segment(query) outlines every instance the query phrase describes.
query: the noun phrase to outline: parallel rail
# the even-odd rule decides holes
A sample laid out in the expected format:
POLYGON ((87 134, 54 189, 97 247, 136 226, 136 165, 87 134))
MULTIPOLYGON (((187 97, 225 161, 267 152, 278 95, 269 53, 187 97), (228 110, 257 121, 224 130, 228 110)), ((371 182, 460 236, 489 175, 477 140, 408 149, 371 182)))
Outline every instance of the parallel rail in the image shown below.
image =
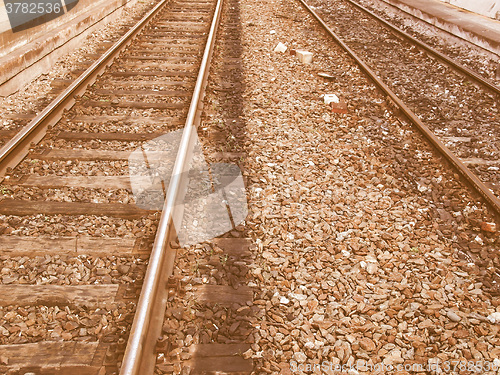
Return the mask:
POLYGON ((459 39, 484 51, 489 54, 496 55, 494 56, 500 57, 500 55, 494 51, 478 43, 477 44, 470 40, 464 37, 455 34, 451 31, 447 30, 446 27, 440 27, 426 20, 424 17, 420 18, 412 13, 412 12, 396 5, 387 0, 381 0, 385 5, 392 8, 398 12, 402 12, 407 16, 417 21, 418 22, 422 22, 445 33, 454 38, 459 39))
POLYGON ((426 138, 453 166, 471 185, 477 193, 481 195, 491 207, 500 218, 500 201, 481 180, 466 167, 434 134, 416 115, 375 73, 335 32, 329 28, 325 21, 303 0, 299 0, 302 4, 318 22, 321 26, 354 60, 360 67, 370 78, 401 110, 411 123, 415 125, 426 138))
POLYGON ((222 7, 222 0, 218 0, 215 10, 196 84, 175 162, 152 251, 127 346, 120 371, 120 375, 140 375, 153 373, 156 359, 155 348, 162 327, 164 311, 166 306, 167 281, 173 270, 176 252, 170 245, 171 241, 176 238, 174 223, 179 223, 182 218, 182 208, 178 203, 182 201, 186 192, 188 169, 197 135, 196 128, 200 118, 201 107, 205 89, 222 7))

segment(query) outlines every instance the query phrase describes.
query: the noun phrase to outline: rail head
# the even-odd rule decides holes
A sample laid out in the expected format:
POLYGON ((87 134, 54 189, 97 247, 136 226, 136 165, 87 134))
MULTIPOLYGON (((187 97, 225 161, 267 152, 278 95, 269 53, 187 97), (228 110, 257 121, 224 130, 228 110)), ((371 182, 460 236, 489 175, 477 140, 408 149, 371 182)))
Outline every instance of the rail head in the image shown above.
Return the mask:
POLYGON ((153 373, 156 359, 154 350, 161 328, 163 315, 166 304, 165 293, 166 282, 173 271, 176 250, 169 247, 170 243, 175 235, 174 221, 178 215, 178 203, 182 198, 185 172, 190 162, 193 147, 197 136, 196 131, 196 123, 199 119, 199 110, 207 80, 210 62, 213 52, 223 1, 217 0, 213 18, 187 117, 167 192, 148 267, 144 280, 128 342, 119 375, 141 375, 153 373), (161 318, 157 315, 161 313, 161 318))

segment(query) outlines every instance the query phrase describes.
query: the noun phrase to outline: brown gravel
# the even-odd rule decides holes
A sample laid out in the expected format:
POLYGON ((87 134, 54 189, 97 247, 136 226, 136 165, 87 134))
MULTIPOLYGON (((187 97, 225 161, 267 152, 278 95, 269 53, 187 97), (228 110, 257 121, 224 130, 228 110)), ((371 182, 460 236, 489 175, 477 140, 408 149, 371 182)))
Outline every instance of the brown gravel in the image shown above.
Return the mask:
POLYGON ((99 257, 85 256, 73 257, 48 254, 44 256, 28 257, 0 257, 1 263, 0 276, 2 284, 57 285, 74 285, 131 283, 135 277, 143 278, 145 271, 145 263, 141 258, 112 256, 106 257, 99 257))
POLYGON ((62 160, 50 161, 34 159, 24 160, 17 168, 16 172, 11 174, 11 179, 25 175, 50 176, 48 175, 59 176, 71 175, 90 176, 123 175, 128 176, 128 161, 100 161, 102 160, 88 161, 70 160, 66 161, 62 160))
POLYGON ((23 308, 7 307, 0 307, 0 344, 20 344, 43 341, 79 341, 88 342, 100 340, 106 337, 105 341, 110 342, 116 341, 118 335, 123 335, 128 327, 135 308, 133 304, 126 304, 122 302, 108 308, 78 307, 71 308, 67 306, 63 309, 58 307, 36 306, 23 308))
POLYGON ((247 87, 251 90, 246 103, 247 124, 250 137, 248 167, 254 183, 250 188, 250 198, 253 214, 248 223, 256 239, 258 263, 250 270, 257 280, 256 299, 263 299, 272 292, 274 297, 266 303, 266 314, 260 322, 259 338, 252 347, 256 357, 272 349, 274 355, 264 355, 258 360, 263 368, 272 369, 295 360, 319 363, 326 358, 335 363, 350 364, 359 359, 386 364, 425 362, 432 358, 492 361, 498 354, 497 328, 483 319, 496 310, 497 300, 492 298, 478 278, 474 266, 456 258, 454 237, 470 229, 472 218, 489 216, 486 210, 459 186, 455 178, 411 128, 398 122, 376 91, 340 51, 312 32, 314 26, 299 8, 301 23, 277 16, 272 7, 280 8, 277 1, 263 4, 250 4, 243 8, 243 25, 253 24, 250 33, 245 33, 249 47, 246 51, 248 76, 247 87), (301 65, 292 56, 270 52, 280 40, 292 48, 302 48, 315 53, 313 65, 301 65), (336 93, 348 102, 349 115, 330 114, 319 97, 324 93, 336 93), (453 220, 451 233, 446 236, 440 231, 442 220, 436 213, 436 207, 462 220, 453 220), (278 342, 270 327, 284 328, 293 336, 287 343, 278 342), (327 83, 315 76, 318 71, 334 72, 334 83, 327 83), (454 194, 464 197, 455 207, 445 207, 454 194), (426 196, 425 190, 437 190, 436 196, 426 196), (273 315, 278 313, 285 322, 280 325, 273 315), (462 318, 458 323, 455 313, 462 318))
MULTIPOLYGON (((159 132, 165 131, 165 125, 169 125, 171 117, 160 117, 159 121, 152 122, 141 120, 135 120, 129 121, 122 119, 122 117, 117 116, 117 118, 109 121, 103 122, 100 121, 96 122, 70 121, 65 121, 63 126, 66 131, 81 132, 89 132, 93 133, 104 132, 125 132, 130 133, 159 132)), ((142 113, 147 116, 149 111, 150 117, 155 117, 151 110, 147 110, 142 113)), ((172 119, 177 119, 180 117, 175 117, 172 119)), ((172 129, 167 130, 177 130, 176 128, 172 129)))
MULTIPOLYGON (((170 334, 178 347, 186 348, 192 344, 244 339, 253 345, 243 356, 254 359, 255 373, 287 373, 291 362, 317 364, 327 360, 335 364, 351 364, 360 359, 372 364, 405 364, 452 360, 498 361, 500 354, 498 315, 500 306, 487 269, 498 265, 498 255, 489 257, 498 246, 498 233, 482 233, 478 223, 494 220, 485 207, 461 187, 457 179, 411 127, 396 118, 385 101, 348 58, 323 35, 317 33, 315 24, 296 4, 274 0, 262 2, 240 0, 244 66, 243 117, 246 128, 244 169, 249 179, 248 196, 251 212, 245 226, 253 241, 252 256, 240 262, 223 257, 218 247, 208 243, 181 250, 176 270, 185 294, 182 300, 172 301, 164 331, 170 334), (198 307, 191 290, 201 284, 217 284, 236 286, 244 284, 254 289, 254 300, 247 306, 235 306, 229 312, 219 306, 198 307), (304 48, 315 54, 311 65, 300 64, 294 56, 272 52, 280 40, 290 48, 304 48), (348 102, 348 115, 333 114, 321 99, 325 93, 335 93, 348 102), (468 259, 470 250, 487 251, 481 269, 468 259), (325 71, 336 77, 328 82, 316 74, 325 71), (217 329, 221 322, 231 322, 223 334, 217 329)), ((154 233, 155 217, 135 222, 97 217, 85 219, 39 215, 21 218, 0 216, 0 222, 12 235, 75 234, 149 236, 154 233)), ((36 306, 26 312, 8 308, 0 309, 0 327, 17 325, 22 332, 29 319, 52 319, 61 313, 50 334, 57 340, 64 332, 93 341, 99 334, 102 314, 108 323, 133 310, 123 306, 111 311, 87 309, 79 312, 91 327, 85 331, 70 322, 77 313, 36 306)), ((224 104, 215 94, 207 99, 214 114, 207 119, 206 127, 224 124, 224 104)), ((38 340, 40 333, 21 334, 22 340, 38 340)), ((132 114, 134 110, 110 110, 110 114, 132 114)), ((13 258, 11 268, 21 260, 13 258)), ((81 267, 73 260, 70 267, 81 267)))
POLYGON ((103 216, 73 216, 57 215, 47 216, 42 214, 27 216, 12 216, 0 215, 0 232, 4 235, 10 234, 14 235, 31 236, 35 237, 44 235, 59 236, 68 236, 87 235, 95 237, 142 237, 151 238, 155 234, 159 216, 156 212, 145 218, 138 220, 129 220, 114 218, 103 216))
POLYGON ((71 188, 51 189, 47 189, 19 186, 10 186, 5 189, 2 195, 5 198, 28 200, 41 200, 63 202, 105 203, 122 203, 124 204, 134 202, 134 196, 130 191, 122 189, 117 190, 95 189, 71 188))
MULTIPOLYGON (((240 269, 239 282, 254 288, 254 301, 249 304, 247 339, 252 348, 242 356, 254 359, 255 373, 289 374, 291 364, 317 365, 326 360, 333 364, 353 364, 360 359, 371 365, 425 364, 455 360, 500 364, 500 343, 495 313, 500 311, 496 286, 490 277, 498 263, 499 234, 480 232, 479 222, 494 220, 487 208, 463 188, 458 178, 410 126, 396 117, 385 100, 344 54, 316 29, 316 25, 297 4, 279 1, 259 2, 240 0, 239 7, 241 13, 244 72, 242 101, 246 131, 244 170, 249 179, 248 192, 250 211, 245 227, 253 239, 252 258, 243 262, 250 272, 240 269), (312 65, 301 65, 293 55, 272 52, 279 41, 291 48, 308 50, 314 54, 312 65), (332 113, 322 100, 322 94, 335 93, 347 102, 348 115, 332 113), (469 249, 478 247, 484 254, 482 267, 471 261, 469 249), (319 77, 318 72, 327 72, 335 78, 329 81, 319 77)), ((181 252, 176 271, 183 284, 185 296, 172 300, 165 328, 179 347, 172 355, 180 355, 193 343, 226 342, 227 337, 237 339, 225 330, 240 318, 237 306, 225 313, 221 307, 195 304, 191 290, 198 284, 227 284, 232 264, 223 264, 216 246, 206 243, 181 252), (180 314, 176 308, 193 314, 180 314)), ((218 93, 211 93, 206 107, 213 109, 204 124, 208 129, 228 126, 218 93)), ((351 374, 377 372, 359 371, 351 374)))

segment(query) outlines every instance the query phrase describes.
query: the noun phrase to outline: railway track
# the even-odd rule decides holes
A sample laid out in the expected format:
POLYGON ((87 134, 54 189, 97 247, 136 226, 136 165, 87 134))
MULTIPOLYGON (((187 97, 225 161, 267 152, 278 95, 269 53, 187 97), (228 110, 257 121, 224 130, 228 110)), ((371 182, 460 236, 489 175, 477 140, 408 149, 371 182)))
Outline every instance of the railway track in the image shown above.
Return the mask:
POLYGON ((440 51, 436 48, 413 36, 389 22, 369 9, 352 0, 348 0, 350 4, 351 4, 369 16, 382 24, 388 29, 394 32, 425 51, 430 55, 438 59, 458 72, 463 74, 467 78, 474 81, 494 94, 499 95, 500 93, 500 87, 492 80, 485 76, 485 71, 477 72, 473 69, 468 67, 461 62, 448 56, 447 54, 440 51))
POLYGON ((459 60, 463 63, 483 76, 499 83, 500 76, 497 63, 499 55, 493 52, 481 43, 474 43, 451 31, 445 28, 441 28, 416 16, 410 12, 386 1, 380 2, 373 2, 370 0, 363 0, 357 2, 381 17, 401 29, 430 45, 434 46, 442 52, 459 60))
MULTIPOLYGON (((426 361, 427 352, 453 348, 458 339, 478 338, 486 359, 492 346, 484 340, 491 295, 470 296, 484 287, 467 278, 469 262, 452 258, 448 238, 457 233, 450 223, 433 230, 435 212, 424 205, 431 191, 410 188, 414 171, 424 169, 422 176, 449 176, 444 187, 437 182, 435 204, 449 200, 452 209, 469 205, 459 200, 469 196, 419 139, 407 149, 403 144, 416 135, 406 124, 399 124, 380 99, 374 111, 341 118, 332 117, 315 95, 328 89, 313 67, 299 64, 289 55, 264 54, 276 44, 267 24, 259 24, 261 16, 273 22, 275 33, 281 25, 268 4, 229 0, 223 3, 199 1, 169 1, 158 15, 96 79, 80 79, 90 87, 81 93, 71 81, 68 102, 78 90, 79 96, 72 107, 38 134, 25 128, 24 156, 5 156, 4 170, 22 160, 2 182, 3 198, 0 202, 2 272, 5 305, 0 312, 0 372, 109 374, 178 373, 284 373, 304 362, 348 364, 374 355, 373 363, 401 364, 403 351, 413 361, 426 361), (244 186, 249 182, 251 215, 246 226, 237 225, 245 216, 244 186), (369 119, 392 119, 384 136, 369 119), (210 65, 212 44, 204 47, 205 38, 214 41, 217 28, 217 47, 210 65), (411 154, 416 146, 422 149, 415 158, 415 167, 411 154), (209 29, 210 15, 220 13, 221 23, 215 17, 209 29), (29 148, 35 138, 44 137, 38 146, 29 148), (242 48, 253 41, 254 51, 242 48), (185 207, 182 220, 177 207, 185 207), (203 110, 198 102, 205 96, 203 110)), ((304 38, 312 29, 290 18, 282 22, 301 43, 320 51, 319 66, 341 73, 348 58, 336 50, 334 62, 323 37, 304 38)), ((367 100, 382 98, 353 66, 346 87, 367 100)), ((488 293, 494 293, 496 286, 486 282, 488 293)))
MULTIPOLYGON (((158 344, 156 374, 185 373, 196 374, 200 373, 249 374, 255 370, 252 358, 244 355, 255 341, 254 335, 256 331, 254 321, 262 308, 254 302, 254 289, 248 284, 251 279, 249 268, 255 261, 251 250, 254 246, 246 227, 240 224, 221 237, 190 246, 179 250, 174 272, 176 283, 176 290, 171 290, 162 328, 162 336, 158 344)), ((240 194, 244 201, 246 194, 243 187, 249 183, 245 167, 247 134, 244 107, 244 75, 241 9, 240 0, 224 1, 216 45, 199 132, 208 163, 215 165, 238 166, 242 173, 240 181, 240 194)), ((244 206, 240 213, 231 208, 232 220, 241 221, 246 215, 244 206)))
POLYGON ((168 187, 185 183, 184 171, 189 171, 207 76, 221 5, 213 1, 160 1, 138 23, 114 43, 74 81, 61 83, 68 86, 44 109, 18 131, 0 150, 2 197, 0 203, 2 270, 2 291, 7 297, 2 300, 2 332, 0 373, 68 374, 135 374, 152 373, 156 359, 156 342, 161 332, 168 278, 178 246, 172 220, 181 217, 171 202, 178 205, 184 186, 168 187), (166 179, 158 190, 148 191, 158 176, 166 179), (177 149, 185 149, 184 161, 176 161, 177 149), (154 170, 157 160, 166 162, 154 170))
MULTIPOLYGON (((360 24, 369 23, 371 30, 357 35, 352 39, 344 40, 343 30, 353 38, 354 30, 347 31, 346 24, 354 20, 337 23, 338 17, 332 17, 332 9, 325 10, 322 5, 311 6, 304 1, 299 1, 320 25, 360 67, 363 71, 386 96, 387 109, 395 110, 404 115, 404 119, 398 119, 403 123, 408 121, 419 130, 432 147, 440 153, 448 166, 452 166, 460 175, 461 181, 474 190, 490 207, 494 216, 498 219, 500 210, 500 202, 498 198, 498 178, 497 136, 498 118, 497 114, 498 88, 490 81, 479 76, 455 61, 426 45, 421 46, 430 55, 452 67, 457 68, 459 73, 449 72, 443 67, 437 70, 452 75, 460 74, 458 83, 448 76, 446 82, 453 80, 455 89, 465 85, 469 93, 479 95, 484 101, 474 103, 478 106, 473 110, 465 109, 460 112, 460 118, 469 116, 470 126, 464 129, 451 127, 456 121, 451 120, 455 115, 450 112, 437 116, 441 105, 450 105, 446 99, 433 101, 442 95, 416 97, 420 91, 415 88, 410 92, 400 85, 402 81, 411 85, 413 77, 417 85, 423 86, 433 84, 440 87, 429 73, 434 61, 433 57, 423 80, 419 75, 410 76, 404 68, 401 76, 397 75, 402 65, 407 64, 418 70, 421 66, 411 62, 410 57, 404 57, 400 51, 411 50, 415 47, 400 48, 394 55, 389 57, 392 46, 409 41, 418 45, 423 45, 412 37, 390 26, 389 29, 401 36, 390 38, 392 33, 384 34, 382 29, 377 33, 372 32, 375 25, 362 14, 360 24), (382 35, 390 40, 387 44, 380 39, 372 43, 359 43, 362 34, 368 41, 369 35, 382 35), (452 147, 459 142, 486 145, 484 149, 473 149, 469 146, 452 147), (469 159, 462 156, 479 152, 492 159, 469 159), (473 137, 449 137, 450 132, 460 133, 462 130, 473 137), (482 165, 488 167, 488 174, 477 168, 468 169, 472 166, 482 165), (419 104, 420 100, 432 110, 425 112, 419 104), (490 129, 481 136, 475 129, 490 129), (376 59, 377 54, 383 55, 383 64, 376 59), (331 24, 342 31, 339 33, 332 31, 331 24), (396 62, 393 67, 388 61, 393 58, 396 62), (472 86, 468 80, 473 81, 477 84, 472 86), (476 115, 480 116, 474 123, 474 119, 476 115)), ((479 267, 489 264, 488 271, 483 270, 485 283, 491 287, 493 295, 497 293, 496 286, 500 280, 498 264, 493 265, 489 260, 496 252, 495 247, 490 247, 495 241, 495 223, 491 230, 479 221, 473 223, 476 228, 493 233, 488 244, 481 242, 486 248, 480 252, 477 246, 459 241, 458 256, 479 267)), ((414 188, 430 201, 435 201, 439 198, 433 191, 441 181, 415 178, 410 171, 409 176, 414 184, 414 188)), ((338 7, 352 16, 359 10, 378 21, 378 17, 356 4, 352 9, 343 3, 338 7)), ((410 157, 417 163, 426 160, 432 154, 425 155, 415 148, 415 156, 410 157)), ((383 121, 377 120, 381 128, 384 140, 387 132, 383 121)), ((401 145, 403 149, 411 149, 410 140, 405 140, 401 145)), ((354 104, 369 112, 364 103, 355 102, 354 104)), ((421 52, 416 52, 419 58, 429 59, 421 52)), ((440 220, 447 220, 440 209, 440 220)), ((410 160, 398 158, 398 161, 406 163, 410 160)), ((459 108, 466 106, 462 98, 459 108)), ((393 146, 393 150, 398 150, 401 146, 393 146)), ((463 125, 465 120, 456 120, 463 125)), ((346 0, 352 6, 354 1, 346 0)), ((458 97, 451 95, 451 100, 458 97)), ((447 93, 448 89, 440 88, 447 93)))
MULTIPOLYGON (((493 83, 429 46, 419 42, 411 36, 388 25, 373 13, 351 1, 339 2, 335 8, 320 2, 303 3, 315 16, 322 25, 361 66, 377 85, 404 114, 411 122, 419 128, 439 152, 443 154, 465 179, 493 208, 498 215, 500 211, 499 194, 499 155, 500 148, 498 137, 500 122, 498 115, 498 98, 499 88, 493 83), (354 29, 353 24, 360 25, 354 29)), ((427 190, 430 186, 424 181, 418 184, 419 189, 427 190)))

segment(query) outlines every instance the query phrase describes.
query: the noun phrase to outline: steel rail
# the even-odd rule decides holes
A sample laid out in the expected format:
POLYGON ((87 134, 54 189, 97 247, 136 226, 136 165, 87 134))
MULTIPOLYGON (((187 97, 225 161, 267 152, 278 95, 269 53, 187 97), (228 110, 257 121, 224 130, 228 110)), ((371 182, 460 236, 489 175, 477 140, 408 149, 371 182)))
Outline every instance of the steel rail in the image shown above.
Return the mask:
POLYGON ((345 0, 350 3, 386 26, 386 27, 402 36, 411 42, 415 44, 443 62, 454 68, 463 74, 497 94, 500 95, 500 87, 496 85, 493 81, 483 77, 477 73, 444 54, 438 51, 426 43, 419 40, 385 20, 365 7, 352 0, 345 0))
POLYGON ((169 277, 172 273, 176 254, 176 250, 169 245, 176 235, 174 223, 178 224, 182 218, 182 202, 185 192, 187 183, 186 178, 193 151, 193 147, 197 138, 196 127, 200 118, 201 108, 217 31, 219 23, 222 5, 222 0, 217 0, 213 18, 198 76, 190 105, 177 156, 172 173, 155 239, 130 334, 119 375, 137 375, 152 374, 156 363, 155 348, 162 327, 166 302, 166 285, 169 277))
POLYGON ((366 63, 335 34, 314 10, 303 0, 299 0, 301 3, 330 35, 351 57, 371 79, 401 110, 405 115, 420 131, 428 140, 456 169, 486 201, 492 208, 495 212, 497 216, 500 216, 500 202, 498 198, 456 157, 429 129, 411 110, 403 101, 399 99, 395 93, 384 83, 366 63))
POLYGON ((65 110, 69 110, 74 104, 77 97, 83 95, 87 87, 96 81, 98 76, 102 74, 106 68, 112 64, 114 60, 125 47, 129 45, 134 37, 147 26, 150 21, 159 13, 162 8, 169 0, 162 0, 152 9, 132 28, 124 35, 84 72, 67 88, 60 94, 31 121, 25 126, 10 140, 0 149, 0 182, 2 181, 8 168, 12 168, 22 161, 29 151, 31 144, 39 142, 44 136, 48 128, 56 124, 62 117, 65 110))

